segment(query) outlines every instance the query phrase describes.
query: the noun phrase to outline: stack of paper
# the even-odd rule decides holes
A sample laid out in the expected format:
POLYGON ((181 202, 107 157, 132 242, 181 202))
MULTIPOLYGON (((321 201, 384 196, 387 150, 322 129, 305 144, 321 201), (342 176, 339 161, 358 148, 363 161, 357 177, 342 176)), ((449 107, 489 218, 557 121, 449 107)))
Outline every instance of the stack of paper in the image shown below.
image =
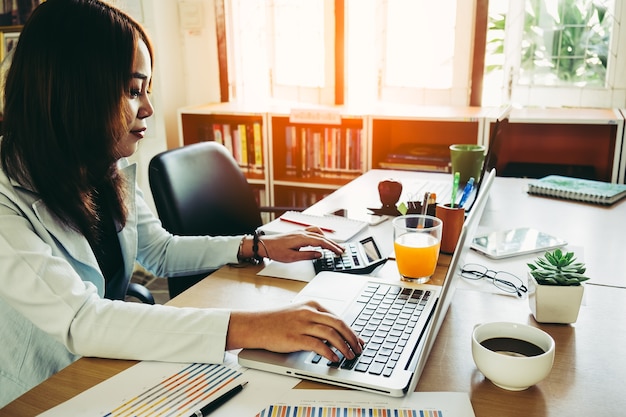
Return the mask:
POLYGON ((312 215, 294 211, 288 211, 278 218, 260 228, 267 234, 286 233, 304 229, 309 226, 316 226, 320 228, 328 238, 336 242, 346 242, 360 232, 367 226, 366 222, 333 215, 323 216, 312 215))

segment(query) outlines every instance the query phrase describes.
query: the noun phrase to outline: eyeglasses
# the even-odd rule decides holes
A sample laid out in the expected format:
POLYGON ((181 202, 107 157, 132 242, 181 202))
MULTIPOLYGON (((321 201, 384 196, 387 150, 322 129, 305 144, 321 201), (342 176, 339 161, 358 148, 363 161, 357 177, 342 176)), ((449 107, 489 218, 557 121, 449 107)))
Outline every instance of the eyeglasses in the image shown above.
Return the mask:
POLYGON ((484 278, 491 279, 494 285, 501 290, 508 293, 515 293, 521 298, 523 294, 529 291, 520 278, 510 273, 503 271, 498 271, 490 270, 485 266, 477 264, 466 264, 461 268, 460 275, 466 279, 477 280, 484 278))

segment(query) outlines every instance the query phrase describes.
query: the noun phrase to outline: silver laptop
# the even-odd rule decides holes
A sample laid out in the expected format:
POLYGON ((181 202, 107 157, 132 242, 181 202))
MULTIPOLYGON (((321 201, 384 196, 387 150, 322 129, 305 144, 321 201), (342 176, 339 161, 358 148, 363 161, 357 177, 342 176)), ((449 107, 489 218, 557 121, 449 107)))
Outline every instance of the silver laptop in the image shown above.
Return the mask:
POLYGON ((342 360, 338 363, 332 363, 313 352, 307 351, 284 354, 255 349, 243 349, 239 355, 239 362, 242 366, 366 391, 398 397, 414 390, 454 294, 459 267, 463 262, 485 207, 489 192, 495 176, 495 170, 491 170, 484 180, 480 191, 466 220, 442 286, 410 284, 399 280, 390 281, 368 276, 358 276, 333 272, 321 272, 297 296, 294 301, 314 299, 343 318, 366 342, 363 354, 353 361, 342 360))

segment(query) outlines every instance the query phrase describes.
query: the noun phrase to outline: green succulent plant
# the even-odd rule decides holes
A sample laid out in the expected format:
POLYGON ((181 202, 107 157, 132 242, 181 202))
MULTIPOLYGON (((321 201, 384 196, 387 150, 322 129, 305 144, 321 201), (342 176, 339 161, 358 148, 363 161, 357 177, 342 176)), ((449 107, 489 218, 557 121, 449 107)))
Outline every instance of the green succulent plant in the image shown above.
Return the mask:
POLYGON ((585 264, 581 262, 577 262, 573 252, 568 252, 564 254, 560 249, 556 249, 552 252, 546 252, 544 256, 536 259, 534 263, 527 264, 530 269, 530 272, 540 285, 564 286, 577 286, 590 278, 584 275, 586 269, 585 264))

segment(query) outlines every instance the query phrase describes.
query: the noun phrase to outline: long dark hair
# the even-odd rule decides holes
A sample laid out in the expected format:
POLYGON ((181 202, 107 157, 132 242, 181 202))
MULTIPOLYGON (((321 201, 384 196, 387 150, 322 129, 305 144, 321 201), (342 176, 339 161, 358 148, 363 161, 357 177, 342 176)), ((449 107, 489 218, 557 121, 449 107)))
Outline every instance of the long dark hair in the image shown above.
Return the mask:
POLYGON ((1 163, 4 170, 10 177, 32 188, 63 223, 93 239, 98 237, 98 217, 94 201, 96 189, 108 196, 115 220, 120 227, 125 224, 127 213, 123 192, 123 178, 118 174, 116 147, 119 140, 128 134, 126 98, 129 93, 133 61, 138 42, 144 40, 153 59, 153 50, 148 37, 139 24, 123 12, 98 0, 47 0, 35 9, 23 28, 6 79, 1 163))

